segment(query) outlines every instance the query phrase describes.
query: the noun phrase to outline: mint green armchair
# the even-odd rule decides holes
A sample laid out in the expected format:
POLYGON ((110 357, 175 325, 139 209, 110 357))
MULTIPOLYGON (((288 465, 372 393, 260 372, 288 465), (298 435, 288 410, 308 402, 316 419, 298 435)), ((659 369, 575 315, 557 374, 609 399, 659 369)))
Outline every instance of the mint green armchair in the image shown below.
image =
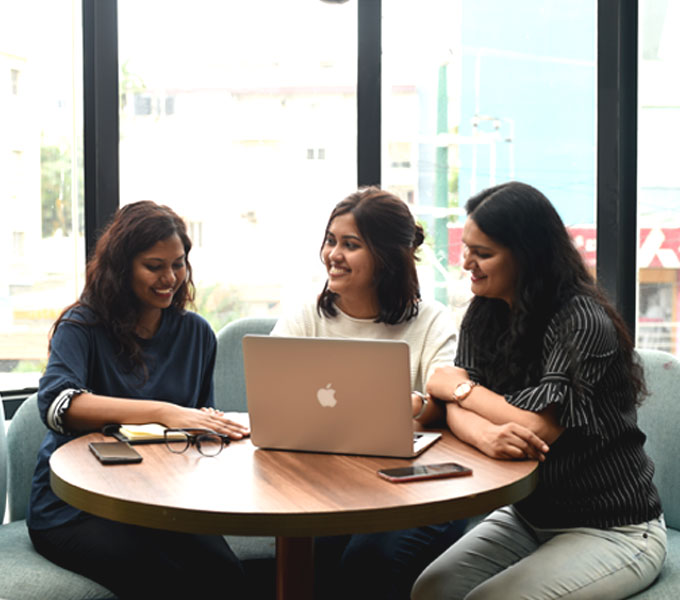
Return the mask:
MULTIPOLYGON (((0 580, 0 598, 15 600, 32 600, 43 598, 54 600, 106 600, 116 598, 111 592, 100 585, 80 575, 57 566, 36 552, 29 537, 25 520, 33 472, 35 467, 38 450, 47 429, 40 419, 37 406, 37 394, 33 394, 18 408, 11 421, 5 441, 4 427, 0 427, 0 506, 4 509, 6 497, 9 502, 9 522, 0 526, 0 562, 2 569, 0 580), (7 463, 8 478, 3 469, 7 463)), ((4 411, 0 400, 0 423, 4 424, 4 411)))
POLYGON ((243 363, 242 337, 246 334, 261 334, 268 335, 276 323, 276 318, 261 317, 246 317, 230 322, 217 333, 217 354, 214 372, 215 398, 216 408, 226 412, 231 411, 247 412, 247 407, 243 363))
POLYGON ((632 597, 636 600, 675 600, 680 597, 680 439, 678 432, 680 425, 680 361, 675 356, 661 351, 638 349, 644 367, 646 380, 650 395, 639 409, 639 426, 647 436, 645 449, 655 463, 654 481, 660 493, 668 534, 668 553, 665 565, 657 581, 648 589, 632 597))

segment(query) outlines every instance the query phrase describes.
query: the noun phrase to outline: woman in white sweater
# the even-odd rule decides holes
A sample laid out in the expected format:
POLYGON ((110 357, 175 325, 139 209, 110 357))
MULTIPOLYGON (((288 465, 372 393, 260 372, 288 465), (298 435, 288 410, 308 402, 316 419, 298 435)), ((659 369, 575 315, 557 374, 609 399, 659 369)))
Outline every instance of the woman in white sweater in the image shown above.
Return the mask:
MULTIPOLYGON (((455 353, 455 326, 448 309, 438 302, 421 300, 416 268, 416 250, 424 241, 423 228, 416 223, 407 205, 396 196, 378 188, 372 187, 358 190, 338 204, 330 215, 320 253, 329 276, 318 298, 279 320, 271 335, 405 340, 409 344, 412 390, 421 391, 436 367, 452 364, 455 353)), ((396 600, 408 597, 411 585, 422 569, 461 535, 465 527, 465 521, 454 521, 437 525, 377 534, 343 536, 319 539, 316 544, 317 594, 319 598, 347 597, 396 600)), ((425 425, 444 415, 442 409, 415 392, 412 397, 414 418, 425 425)))

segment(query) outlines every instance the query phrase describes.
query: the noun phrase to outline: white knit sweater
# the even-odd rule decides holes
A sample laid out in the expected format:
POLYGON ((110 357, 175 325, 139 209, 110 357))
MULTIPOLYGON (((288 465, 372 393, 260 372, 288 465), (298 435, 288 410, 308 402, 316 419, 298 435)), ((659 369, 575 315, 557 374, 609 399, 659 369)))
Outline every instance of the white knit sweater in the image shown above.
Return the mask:
POLYGON ((325 317, 317 312, 316 303, 305 304, 296 312, 282 316, 272 331, 272 335, 284 336, 309 337, 352 338, 403 340, 408 343, 410 350, 411 383, 414 390, 423 390, 428 379, 436 367, 453 363, 456 349, 456 328, 450 311, 440 303, 433 301, 420 301, 418 316, 408 321, 393 325, 382 323, 376 323, 370 319, 359 319, 351 317, 336 308, 338 314, 334 317, 325 317))

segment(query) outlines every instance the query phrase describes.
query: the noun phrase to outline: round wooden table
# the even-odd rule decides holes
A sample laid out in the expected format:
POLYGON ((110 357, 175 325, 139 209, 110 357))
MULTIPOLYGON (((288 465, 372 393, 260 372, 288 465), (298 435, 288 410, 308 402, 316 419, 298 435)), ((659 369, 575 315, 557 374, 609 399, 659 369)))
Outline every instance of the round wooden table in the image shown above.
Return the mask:
POLYGON ((127 523, 170 530, 198 533, 277 536, 277 598, 312 598, 312 536, 384 531, 413 527, 481 514, 523 498, 536 487, 537 461, 502 461, 489 458, 444 431, 442 439, 415 460, 373 457, 290 452, 257 449, 247 440, 231 443, 218 457, 206 458, 191 447, 185 454, 173 454, 162 444, 135 445, 144 458, 140 464, 102 466, 87 448, 90 441, 112 440, 97 433, 80 437, 59 448, 51 458, 51 485, 57 495, 69 504, 96 515, 127 523), (397 484, 384 481, 376 473, 379 468, 449 461, 458 462, 473 469, 472 476, 397 484))

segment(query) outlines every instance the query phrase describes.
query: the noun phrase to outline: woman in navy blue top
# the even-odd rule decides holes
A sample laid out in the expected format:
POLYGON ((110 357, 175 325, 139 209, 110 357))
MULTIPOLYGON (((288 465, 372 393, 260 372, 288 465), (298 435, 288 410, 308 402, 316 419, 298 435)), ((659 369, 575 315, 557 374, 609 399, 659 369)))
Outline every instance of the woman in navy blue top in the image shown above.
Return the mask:
POLYGON ((154 597, 178 597, 230 589, 238 598, 243 588, 243 572, 239 562, 222 537, 174 533, 121 524, 81 512, 58 499, 49 486, 49 458, 54 450, 74 437, 112 423, 161 423, 166 426, 207 428, 237 439, 249 432, 214 409, 212 383, 217 339, 206 320, 184 309, 193 298, 192 272, 188 258, 191 246, 183 221, 170 209, 145 200, 120 208, 98 242, 92 259, 88 262, 85 287, 78 301, 63 312, 53 327, 47 368, 39 383, 38 402, 41 415, 49 430, 40 449, 30 499, 28 526, 36 550, 57 564, 99 582, 121 598, 154 597))

